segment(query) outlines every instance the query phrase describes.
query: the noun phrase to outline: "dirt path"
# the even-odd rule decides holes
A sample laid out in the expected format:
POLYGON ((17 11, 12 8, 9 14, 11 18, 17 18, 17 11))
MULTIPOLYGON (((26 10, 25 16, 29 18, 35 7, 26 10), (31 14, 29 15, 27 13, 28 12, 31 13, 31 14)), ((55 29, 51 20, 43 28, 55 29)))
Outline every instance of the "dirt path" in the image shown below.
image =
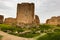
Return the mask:
POLYGON ((25 38, 19 37, 12 35, 8 34, 4 32, 0 31, 0 35, 4 36, 3 37, 2 40, 33 40, 33 38, 25 38))

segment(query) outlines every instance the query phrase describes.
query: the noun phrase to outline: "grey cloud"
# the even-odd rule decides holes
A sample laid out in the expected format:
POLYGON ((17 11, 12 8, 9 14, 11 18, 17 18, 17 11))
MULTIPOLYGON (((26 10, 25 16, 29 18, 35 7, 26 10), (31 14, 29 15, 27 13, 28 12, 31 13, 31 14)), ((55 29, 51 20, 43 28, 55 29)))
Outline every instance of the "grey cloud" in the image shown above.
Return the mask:
POLYGON ((53 16, 59 16, 60 14, 60 0, 41 0, 40 3, 40 4, 36 9, 36 14, 39 15, 41 22, 45 22, 45 20, 53 16))
POLYGON ((0 4, 0 9, 7 10, 13 9, 9 7, 8 7, 1 3, 0 4))
POLYGON ((7 1, 7 0, 5 1, 4 0, 0 0, 0 12, 2 12, 2 13, 5 17, 15 17, 16 14, 15 14, 16 13, 15 11, 16 11, 15 5, 16 6, 16 2, 11 2, 11 0, 10 1, 7 1), (9 5, 7 5, 8 3, 5 4, 5 2, 10 2, 11 4, 10 4, 11 6, 13 5, 14 7, 9 7, 9 5), (14 4, 14 5, 13 4, 14 4))
POLYGON ((19 0, 0 0, 1 1, 5 1, 14 2, 19 0))
POLYGON ((60 10, 60 0, 49 0, 44 4, 42 4, 41 8, 42 6, 43 8, 42 9, 46 8, 45 11, 48 12, 56 11, 60 10), (42 5, 46 5, 44 6, 42 5))

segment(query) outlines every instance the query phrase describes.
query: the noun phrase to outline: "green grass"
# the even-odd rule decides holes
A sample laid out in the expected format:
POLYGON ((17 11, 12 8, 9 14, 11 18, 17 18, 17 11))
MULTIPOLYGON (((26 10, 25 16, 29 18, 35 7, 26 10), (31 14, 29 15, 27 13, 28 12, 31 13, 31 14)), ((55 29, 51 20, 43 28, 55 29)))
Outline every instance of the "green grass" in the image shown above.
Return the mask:
POLYGON ((24 30, 21 28, 19 28, 15 26, 6 25, 4 24, 0 24, 0 30, 4 31, 5 32, 9 31, 8 30, 12 32, 19 31, 17 32, 22 32, 24 30))
POLYGON ((60 32, 60 29, 55 29, 54 32, 60 32))
POLYGON ((0 36, 0 40, 1 40, 3 36, 1 34, 0 36))
POLYGON ((40 30, 45 30, 52 29, 54 27, 50 25, 42 24, 44 25, 40 25, 40 30))
MULTIPOLYGON (((24 28, 21 28, 21 27, 20 28, 16 26, 6 25, 5 24, 0 24, 0 30, 13 35, 12 35, 19 36, 19 37, 25 37, 25 38, 33 38, 41 35, 40 34, 42 34, 42 33, 47 33, 47 35, 43 37, 40 37, 40 39, 38 38, 38 40, 42 39, 43 38, 43 40, 45 40, 45 37, 47 40, 48 38, 46 38, 46 37, 49 37, 49 34, 48 34, 49 32, 52 33, 52 29, 54 32, 60 32, 60 29, 58 29, 58 28, 60 28, 60 27, 57 26, 47 25, 46 24, 39 25, 39 27, 35 26, 34 27, 32 26, 27 28, 27 26, 24 27, 24 28), (28 32, 20 34, 20 32, 24 32, 25 31, 31 30, 28 32), (36 33, 37 31, 40 31, 40 33, 36 33), (17 31, 18 33, 15 33, 17 31), (55 30, 53 30, 55 28, 55 30), (56 28, 57 28, 57 29, 56 28)), ((50 34, 53 35, 53 34, 50 34)), ((54 33, 55 34, 55 33, 54 33)), ((58 34, 58 33, 57 34, 58 34)), ((51 37, 52 37, 52 36, 51 37)))
POLYGON ((2 24, 0 24, 0 28, 2 32, 3 31, 10 34, 15 35, 21 37, 31 38, 36 36, 40 34, 36 34, 35 31, 35 30, 28 32, 21 34, 19 33, 24 31, 25 31, 25 28, 21 28, 13 26, 2 24), (17 31, 18 33, 14 33, 17 31), (10 31, 10 32, 9 33, 9 31, 10 31))
POLYGON ((47 33, 47 34, 43 36, 38 38, 37 40, 60 40, 60 33, 58 32, 54 32, 56 33, 47 33))
POLYGON ((30 33, 26 33, 24 34, 19 35, 22 37, 31 38, 32 38, 39 35, 40 34, 34 34, 30 33))

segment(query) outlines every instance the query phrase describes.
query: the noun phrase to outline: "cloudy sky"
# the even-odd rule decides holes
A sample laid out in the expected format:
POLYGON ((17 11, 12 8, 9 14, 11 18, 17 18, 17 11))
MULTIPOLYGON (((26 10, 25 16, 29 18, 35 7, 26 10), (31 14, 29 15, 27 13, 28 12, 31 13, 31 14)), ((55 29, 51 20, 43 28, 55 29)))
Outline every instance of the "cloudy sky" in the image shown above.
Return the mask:
POLYGON ((35 14, 39 16, 41 23, 43 23, 47 20, 46 19, 53 17, 51 16, 59 16, 60 14, 60 0, 0 0, 0 15, 4 15, 4 17, 14 17, 15 19, 16 15, 17 3, 28 2, 33 3, 31 2, 35 3, 35 14))

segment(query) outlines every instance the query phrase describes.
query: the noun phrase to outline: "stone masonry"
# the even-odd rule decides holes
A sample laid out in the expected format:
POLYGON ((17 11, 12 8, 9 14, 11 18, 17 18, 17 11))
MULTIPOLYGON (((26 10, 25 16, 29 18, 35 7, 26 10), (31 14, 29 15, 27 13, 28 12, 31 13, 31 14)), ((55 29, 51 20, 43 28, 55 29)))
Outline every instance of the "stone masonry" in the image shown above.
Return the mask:
POLYGON ((52 17, 51 19, 47 19, 46 24, 53 25, 60 25, 60 16, 54 17, 56 16, 52 17))
POLYGON ((0 24, 2 24, 4 19, 4 16, 2 15, 0 15, 0 24))
POLYGON ((40 21, 38 16, 33 14, 36 14, 34 12, 35 10, 34 3, 23 3, 19 4, 18 2, 17 7, 17 11, 16 18, 5 18, 4 23, 7 24, 11 25, 15 24, 15 25, 19 26, 23 25, 22 26, 25 24, 30 24, 28 25, 33 24, 40 24, 40 21))
POLYGON ((17 19, 16 22, 17 20, 17 25, 24 24, 32 24, 34 20, 34 4, 32 3, 21 3, 23 4, 18 4, 17 7, 17 19))
POLYGON ((15 25, 16 22, 16 18, 5 18, 4 24, 13 25, 15 25))
POLYGON ((35 24, 39 25, 40 23, 39 17, 36 15, 35 14, 35 19, 34 20, 35 24))

